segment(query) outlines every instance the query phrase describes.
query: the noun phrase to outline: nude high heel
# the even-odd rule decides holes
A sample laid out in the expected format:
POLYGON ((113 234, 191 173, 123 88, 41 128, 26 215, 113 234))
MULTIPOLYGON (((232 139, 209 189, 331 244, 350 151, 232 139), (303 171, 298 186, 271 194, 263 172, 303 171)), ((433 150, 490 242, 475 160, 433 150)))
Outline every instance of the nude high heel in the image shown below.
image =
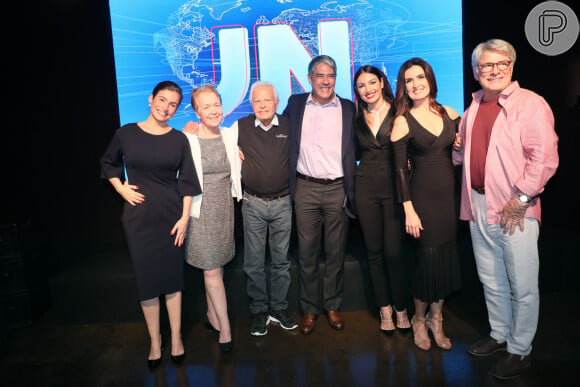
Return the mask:
POLYGON ((396 327, 399 331, 400 332, 404 334, 408 333, 411 327, 407 314, 406 309, 400 312, 395 309, 396 319, 396 327))
POLYGON ((416 318, 416 316, 412 317, 411 322, 413 333, 413 337, 415 345, 419 348, 425 351, 431 349, 431 342, 428 335, 426 327, 426 318, 416 318))
POLYGON ((393 311, 391 306, 389 305, 384 308, 380 308, 379 313, 380 311, 380 317, 381 321, 380 328, 383 333, 389 336, 392 335, 395 329, 395 325, 392 319, 392 313, 393 311))
POLYGON ((442 349, 447 350, 451 349, 452 345, 450 339, 444 335, 442 324, 443 320, 442 314, 440 317, 432 317, 428 316, 425 323, 428 329, 432 332, 435 342, 438 347, 442 349))

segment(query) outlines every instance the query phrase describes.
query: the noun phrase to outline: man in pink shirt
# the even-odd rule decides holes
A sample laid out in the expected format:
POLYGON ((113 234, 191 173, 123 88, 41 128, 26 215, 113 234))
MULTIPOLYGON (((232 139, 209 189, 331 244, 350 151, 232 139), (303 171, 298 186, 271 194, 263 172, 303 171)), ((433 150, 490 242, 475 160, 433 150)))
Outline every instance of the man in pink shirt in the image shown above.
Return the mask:
POLYGON ((320 55, 311 60, 308 69, 308 79, 312 87, 312 92, 291 95, 284 113, 290 120, 289 145, 289 189, 294 205, 299 252, 298 260, 300 305, 304 315, 299 329, 303 335, 311 334, 316 326, 319 313, 325 309, 330 326, 338 331, 344 329, 345 322, 340 312, 344 291, 344 263, 349 216, 354 216, 354 173, 356 168, 354 122, 355 107, 351 101, 337 96, 335 92, 336 74, 336 62, 330 56, 320 55), (319 264, 321 260, 321 245, 324 245, 324 265, 319 276, 319 264))
POLYGON ((465 147, 454 151, 453 158, 456 164, 463 164, 460 218, 469 221, 474 254, 479 277, 483 285, 491 331, 489 337, 477 341, 468 350, 473 356, 487 356, 499 351, 505 351, 494 367, 493 374, 500 379, 515 378, 530 365, 530 354, 539 316, 539 291, 538 284, 539 260, 537 244, 541 210, 539 196, 558 167, 557 138, 554 129, 554 119, 551 109, 544 99, 531 91, 521 88, 512 78, 516 54, 512 44, 498 39, 493 39, 477 45, 472 54, 472 66, 475 78, 483 89, 473 94, 473 101, 462 117, 459 133, 465 147))

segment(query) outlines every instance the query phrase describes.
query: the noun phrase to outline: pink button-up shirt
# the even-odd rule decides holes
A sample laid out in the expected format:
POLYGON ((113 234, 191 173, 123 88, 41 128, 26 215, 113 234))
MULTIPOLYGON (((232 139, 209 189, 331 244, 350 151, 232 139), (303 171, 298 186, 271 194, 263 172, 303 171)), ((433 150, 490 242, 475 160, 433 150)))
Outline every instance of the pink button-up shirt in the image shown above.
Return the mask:
MULTIPOLYGON (((536 196, 542 193, 547 182, 556 171, 559 161, 557 150, 558 138, 554 130, 554 118, 550 107, 542 97, 529 90, 521 88, 515 80, 500 94, 499 103, 502 108, 493 126, 485 166, 485 189, 488 224, 500 224, 500 211, 509 200, 513 198, 518 189, 529 196, 535 197, 528 208, 525 216, 541 220, 540 198, 536 196)), ((472 104, 465 112, 460 122, 459 133, 463 140, 464 146, 462 150, 453 152, 453 160, 456 165, 463 163, 460 215, 461 220, 473 220, 470 167, 472 131, 479 104, 483 96, 483 89, 473 94, 472 104)))
POLYGON ((324 105, 320 105, 313 100, 310 94, 307 100, 303 118, 300 145, 300 151, 297 166, 297 171, 304 175, 319 178, 332 179, 343 177, 342 156, 342 133, 343 129, 342 120, 342 109, 340 101, 336 95, 332 101, 324 105))

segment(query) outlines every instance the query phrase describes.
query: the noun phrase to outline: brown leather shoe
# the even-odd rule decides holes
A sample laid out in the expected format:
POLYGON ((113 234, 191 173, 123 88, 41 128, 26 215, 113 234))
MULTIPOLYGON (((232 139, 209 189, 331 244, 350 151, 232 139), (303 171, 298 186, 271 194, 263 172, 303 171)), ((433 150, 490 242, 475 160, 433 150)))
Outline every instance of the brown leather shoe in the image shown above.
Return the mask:
POLYGON ((468 353, 474 356, 489 356, 493 354, 498 351, 506 351, 506 342, 499 342, 494 339, 490 337, 486 337, 477 341, 468 348, 468 353))
POLYGON ((344 320, 338 311, 327 311, 329 323, 334 330, 343 330, 344 328, 344 320))
POLYGON ((300 324, 300 330, 302 334, 306 335, 310 334, 314 330, 318 316, 319 315, 311 314, 304 314, 302 322, 300 324))
POLYGON ((517 377, 525 370, 531 366, 531 361, 530 356, 518 355, 506 352, 501 355, 492 372, 493 376, 499 379, 505 380, 506 379, 512 379, 517 377))

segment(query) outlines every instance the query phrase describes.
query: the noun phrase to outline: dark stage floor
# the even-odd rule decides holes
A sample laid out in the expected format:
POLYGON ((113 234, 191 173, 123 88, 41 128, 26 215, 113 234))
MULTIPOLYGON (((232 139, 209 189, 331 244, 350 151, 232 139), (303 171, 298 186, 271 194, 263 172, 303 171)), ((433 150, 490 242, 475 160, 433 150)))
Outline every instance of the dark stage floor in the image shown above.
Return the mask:
MULTIPOLYGON (((378 317, 364 307, 344 312, 347 327, 342 331, 334 331, 322 315, 315 331, 309 336, 302 336, 298 330, 286 331, 272 323, 266 336, 254 337, 249 334, 249 319, 246 313, 235 312, 236 306, 230 305, 235 350, 227 354, 220 353, 217 343, 217 336, 206 330, 199 317, 184 319, 183 331, 186 354, 185 363, 177 367, 170 362, 168 347, 165 352, 162 366, 153 373, 149 371, 146 362, 149 346, 145 324, 139 315, 133 320, 71 323, 63 321, 62 313, 78 316, 81 305, 65 310, 54 306, 31 325, 9 331, 8 340, 0 351, 0 386, 309 386, 580 386, 580 331, 577 326, 580 319, 577 311, 578 287, 570 284, 575 275, 574 266, 562 266, 558 260, 571 263, 577 243, 573 236, 559 233, 545 233, 541 245, 542 260, 540 321, 532 355, 532 367, 516 380, 506 382, 495 380, 491 373, 496 354, 489 358, 474 358, 467 353, 468 346, 488 331, 485 306, 467 240, 459 239, 463 257, 463 289, 447 300, 444 311, 446 332, 453 342, 453 348, 447 352, 434 347, 426 352, 415 347, 411 336, 398 333, 388 337, 380 333, 378 317)), ((99 303, 111 306, 116 301, 107 293, 99 303)), ((123 301, 124 308, 136 308, 130 301, 123 301)), ((109 288, 115 281, 100 281, 109 288)), ((125 281, 133 287, 133 278, 125 281)), ((229 294, 230 302, 238 302, 229 294)), ((86 304, 89 297, 81 296, 86 304)), ((238 305, 238 310, 248 307, 238 305)))
POLYGON ((187 354, 184 364, 178 367, 172 364, 166 351, 163 365, 153 373, 148 370, 145 359, 148 352, 148 340, 144 323, 64 325, 57 323, 50 312, 32 326, 15 330, 10 337, 10 349, 0 363, 1 386, 497 386, 571 386, 580 384, 578 347, 579 332, 575 325, 577 321, 563 317, 566 309, 577 301, 577 294, 543 294, 541 320, 533 354, 533 367, 519 378, 510 382, 495 381, 490 372, 494 358, 474 358, 467 354, 467 346, 479 336, 480 327, 471 325, 455 309, 457 304, 450 300, 445 315, 445 329, 454 342, 450 352, 434 348, 427 352, 421 351, 414 346, 410 335, 395 334, 389 338, 378 332, 378 320, 367 311, 345 312, 346 326, 345 331, 333 331, 323 318, 312 335, 303 337, 298 330, 286 331, 271 323, 268 335, 258 338, 248 335, 249 319, 240 317, 232 318, 235 346, 233 352, 226 354, 219 353, 215 335, 205 329, 201 322, 185 326, 183 330, 187 354))

